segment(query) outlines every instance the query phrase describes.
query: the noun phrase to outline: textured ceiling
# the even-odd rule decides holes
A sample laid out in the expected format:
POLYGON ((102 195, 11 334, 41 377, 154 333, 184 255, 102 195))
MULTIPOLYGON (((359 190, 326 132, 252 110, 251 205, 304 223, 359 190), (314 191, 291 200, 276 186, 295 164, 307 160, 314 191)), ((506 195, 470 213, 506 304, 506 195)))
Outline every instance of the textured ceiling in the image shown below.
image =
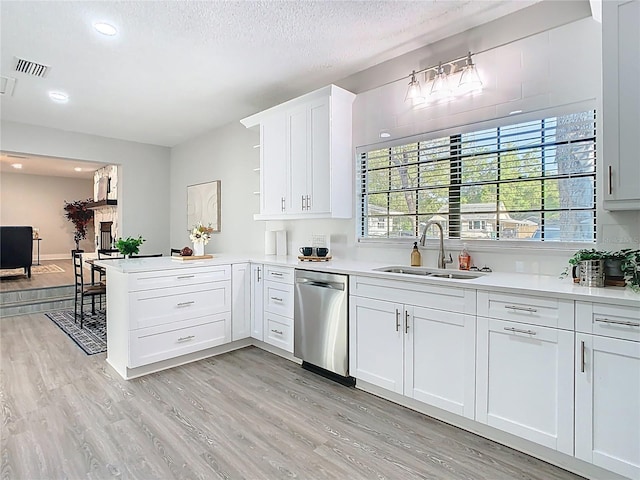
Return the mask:
POLYGON ((125 1, 0 1, 0 74, 17 79, 13 95, 0 97, 1 119, 164 146, 173 146, 206 131, 254 113, 433 42, 531 5, 538 0, 502 1, 498 0, 350 1, 125 1), (45 78, 36 78, 13 70, 16 56, 52 66, 45 78), (91 26, 96 20, 114 24, 120 32, 115 38, 98 35, 91 26), (49 90, 65 91, 71 99, 65 104, 55 104, 46 96, 49 90))

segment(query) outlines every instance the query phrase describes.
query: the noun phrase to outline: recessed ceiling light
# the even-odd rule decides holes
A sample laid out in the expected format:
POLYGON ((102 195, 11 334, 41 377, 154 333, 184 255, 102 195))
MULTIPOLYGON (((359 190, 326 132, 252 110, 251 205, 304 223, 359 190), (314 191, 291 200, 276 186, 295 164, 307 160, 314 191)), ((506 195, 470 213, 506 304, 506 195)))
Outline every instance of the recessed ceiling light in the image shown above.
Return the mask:
POLYGON ((75 167, 74 170, 74 171, 79 172, 83 171, 81 170, 83 169, 79 167, 75 167))
POLYGON ((509 111, 509 115, 513 115, 517 114, 522 113, 522 110, 515 110, 510 112, 509 111))
POLYGON ((117 34, 117 30, 113 25, 106 23, 102 22, 98 22, 93 24, 94 29, 98 32, 104 35, 109 36, 114 36, 117 34))
POLYGON ((16 169, 22 169, 22 164, 18 163, 14 163, 10 165, 12 166, 12 167, 16 169))
POLYGON ((391 137, 391 134, 388 132, 384 131, 379 134, 380 138, 387 138, 391 137))
POLYGON ((52 91, 49 94, 50 99, 56 102, 61 103, 65 103, 67 102, 69 98, 67 94, 62 92, 58 92, 52 91))

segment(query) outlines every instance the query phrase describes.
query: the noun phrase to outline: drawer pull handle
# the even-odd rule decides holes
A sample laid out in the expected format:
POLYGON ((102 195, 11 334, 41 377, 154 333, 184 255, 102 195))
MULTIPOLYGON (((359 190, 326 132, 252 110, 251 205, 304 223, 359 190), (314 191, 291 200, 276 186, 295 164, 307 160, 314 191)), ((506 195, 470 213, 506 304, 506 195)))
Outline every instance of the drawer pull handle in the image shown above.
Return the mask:
POLYGON ((271 297, 270 296, 271 300, 279 302, 283 302, 283 299, 281 298, 275 297, 271 297))
POLYGON ((176 305, 179 307, 189 306, 195 303, 195 301, 190 301, 186 302, 181 302, 176 305))
POLYGON ((195 275, 186 275, 182 276, 178 276, 177 279, 181 280, 182 279, 187 279, 195 277, 195 275))
POLYGON ((282 277, 283 275, 282 273, 276 272, 271 272, 269 273, 273 276, 282 277))
POLYGON ((528 312, 533 313, 537 312, 537 309, 529 307, 524 307, 516 305, 505 305, 504 308, 512 310, 524 311, 528 312))
POLYGON ((637 327, 640 327, 640 323, 627 321, 613 320, 606 318, 595 318, 596 323, 597 322, 610 324, 621 325, 637 327))
POLYGON ((271 332, 275 333, 279 335, 283 335, 283 331, 277 330, 275 329, 271 329, 271 332))
POLYGON ((189 341, 195 338, 195 336, 193 335, 188 335, 190 336, 182 337, 178 338, 177 342, 184 342, 189 341))
POLYGON ((516 333, 520 333, 532 335, 536 335, 538 333, 534 332, 536 331, 519 329, 512 327, 504 327, 504 330, 509 331, 516 333))
POLYGON ((400 318, 400 313, 398 309, 395 310, 396 318, 396 332, 398 332, 400 327, 400 321, 399 316, 400 318))

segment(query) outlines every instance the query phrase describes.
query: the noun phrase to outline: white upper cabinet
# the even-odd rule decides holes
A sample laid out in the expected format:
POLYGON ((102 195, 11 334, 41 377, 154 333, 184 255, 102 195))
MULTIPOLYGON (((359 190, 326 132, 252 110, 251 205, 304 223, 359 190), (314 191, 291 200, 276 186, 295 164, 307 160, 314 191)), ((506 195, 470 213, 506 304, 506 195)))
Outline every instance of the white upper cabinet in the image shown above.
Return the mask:
POLYGON ((603 88, 603 121, 604 207, 609 210, 640 210, 640 28, 640 0, 627 1, 602 1, 602 48, 603 88))
POLYGON ((241 120, 247 128, 260 125, 261 137, 261 210, 255 219, 336 218, 351 218, 353 199, 353 156, 351 140, 352 134, 352 105, 355 95, 334 85, 331 85, 241 120))

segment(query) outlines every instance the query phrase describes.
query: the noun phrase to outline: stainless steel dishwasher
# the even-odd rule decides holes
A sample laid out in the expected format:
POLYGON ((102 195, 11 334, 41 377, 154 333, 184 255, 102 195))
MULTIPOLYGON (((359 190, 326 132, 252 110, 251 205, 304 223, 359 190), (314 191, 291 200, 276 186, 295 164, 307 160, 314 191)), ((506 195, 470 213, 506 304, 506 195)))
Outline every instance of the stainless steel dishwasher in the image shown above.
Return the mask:
POLYGON ((354 385, 356 380, 348 375, 348 276, 344 275, 295 269, 294 317, 294 355, 303 361, 303 367, 347 385, 354 385))

